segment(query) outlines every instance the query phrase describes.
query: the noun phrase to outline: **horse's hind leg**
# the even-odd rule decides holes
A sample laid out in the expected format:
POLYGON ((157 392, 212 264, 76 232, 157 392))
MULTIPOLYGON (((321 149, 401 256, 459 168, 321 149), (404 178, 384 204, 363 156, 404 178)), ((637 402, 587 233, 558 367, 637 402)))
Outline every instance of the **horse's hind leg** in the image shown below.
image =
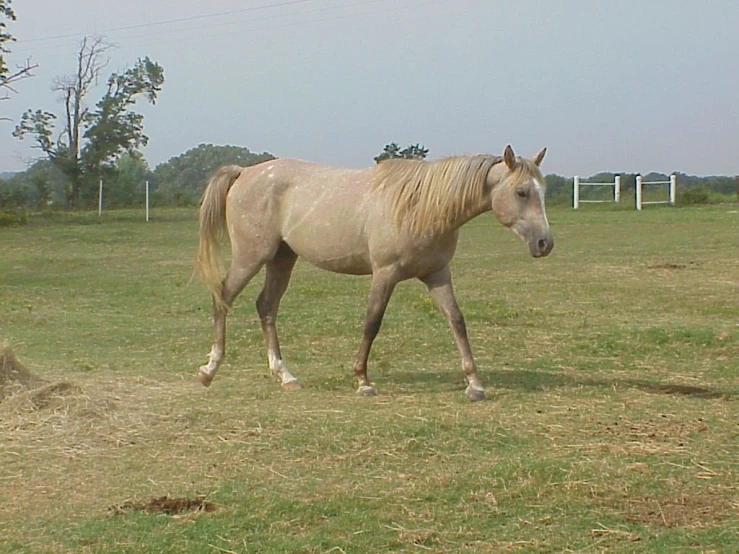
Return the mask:
POLYGON ((297 380, 288 370, 282 358, 276 328, 276 320, 280 301, 287 288, 293 268, 298 256, 291 250, 287 244, 283 243, 278 250, 274 258, 266 263, 265 282, 257 300, 256 305, 260 320, 263 336, 268 353, 269 367, 273 374, 280 378, 283 388, 299 388, 297 380))
MULTIPOLYGON (((206 387, 210 385, 225 356, 225 341, 226 319, 228 308, 218 304, 214 298, 213 307, 213 345, 209 357, 208 363, 199 368, 199 377, 202 384, 206 387)), ((230 307, 238 295, 261 268, 264 262, 260 260, 256 261, 244 260, 235 256, 230 267, 223 280, 222 297, 226 306, 230 307)))

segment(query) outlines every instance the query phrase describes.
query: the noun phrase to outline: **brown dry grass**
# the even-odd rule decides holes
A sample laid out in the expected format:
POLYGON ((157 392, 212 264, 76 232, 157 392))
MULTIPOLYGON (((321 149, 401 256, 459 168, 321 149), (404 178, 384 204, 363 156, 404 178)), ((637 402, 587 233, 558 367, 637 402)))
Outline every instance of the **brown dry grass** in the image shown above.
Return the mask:
POLYGON ((64 381, 52 382, 17 392, 0 403, 0 434, 3 438, 4 486, 7 495, 4 500, 4 511, 8 514, 26 509, 29 504, 37 504, 40 497, 46 499, 44 505, 48 515, 64 513, 67 509, 82 510, 87 506, 98 511, 107 486, 116 487, 116 480, 110 480, 110 474, 118 463, 122 447, 156 440, 160 427, 148 406, 157 403, 163 392, 160 384, 141 378, 124 379, 88 380, 82 385, 64 381))
POLYGON ((30 387, 37 386, 42 382, 39 378, 32 373, 21 363, 13 352, 9 345, 3 345, 0 349, 0 402, 12 395, 26 390, 30 387))

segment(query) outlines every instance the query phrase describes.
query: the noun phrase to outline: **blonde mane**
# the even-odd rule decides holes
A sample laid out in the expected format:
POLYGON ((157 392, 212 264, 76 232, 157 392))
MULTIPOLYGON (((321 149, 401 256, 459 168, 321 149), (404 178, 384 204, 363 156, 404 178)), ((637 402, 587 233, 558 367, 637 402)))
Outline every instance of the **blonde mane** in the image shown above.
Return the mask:
POLYGON ((431 162, 415 160, 391 159, 382 162, 377 166, 372 186, 372 190, 384 193, 395 223, 400 228, 405 226, 410 233, 417 236, 437 232, 442 233, 450 230, 456 221, 483 198, 488 174, 493 165, 502 161, 501 157, 486 155, 452 157, 431 162))

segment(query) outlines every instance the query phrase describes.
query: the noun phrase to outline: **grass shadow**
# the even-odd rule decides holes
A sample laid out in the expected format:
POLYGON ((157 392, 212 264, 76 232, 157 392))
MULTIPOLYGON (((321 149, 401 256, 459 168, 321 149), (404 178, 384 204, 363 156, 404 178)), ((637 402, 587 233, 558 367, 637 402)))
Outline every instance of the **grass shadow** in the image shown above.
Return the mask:
MULTIPOLYGON (((728 400, 736 397, 735 393, 716 389, 671 383, 662 383, 644 380, 615 378, 611 379, 604 379, 572 375, 560 372, 520 369, 485 371, 482 375, 484 385, 490 389, 501 388, 531 392, 560 388, 584 387, 635 389, 651 394, 681 396, 710 399, 721 399, 728 400)), ((438 392, 456 389, 463 385, 461 373, 457 375, 451 372, 398 372, 384 377, 384 379, 398 384, 417 385, 427 390, 432 389, 438 392)))
POLYGON ((535 370, 518 369, 513 370, 486 372, 486 382, 488 386, 535 391, 553 388, 587 386, 587 387, 636 389, 651 394, 671 395, 713 399, 734 399, 735 393, 707 388, 688 385, 669 383, 661 383, 645 380, 616 378, 612 379, 605 379, 570 375, 565 373, 535 370))

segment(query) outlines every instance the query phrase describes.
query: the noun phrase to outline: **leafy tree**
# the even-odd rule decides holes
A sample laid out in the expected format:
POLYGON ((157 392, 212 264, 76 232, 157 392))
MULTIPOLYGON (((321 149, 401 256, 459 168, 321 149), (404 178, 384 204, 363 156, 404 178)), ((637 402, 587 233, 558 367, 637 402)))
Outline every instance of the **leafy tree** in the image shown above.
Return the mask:
POLYGON ((378 156, 374 157, 374 162, 379 163, 387 159, 395 158, 414 159, 422 160, 426 158, 429 150, 418 144, 412 144, 401 150, 400 146, 397 143, 393 142, 386 145, 383 150, 378 156))
POLYGON ((698 177, 678 172, 676 174, 678 188, 688 190, 696 188, 704 188, 714 192, 729 195, 736 194, 739 199, 739 177, 719 176, 698 177))
POLYGON ((6 178, 4 182, 0 181, 0 206, 11 206, 7 201, 12 196, 17 199, 22 198, 17 191, 23 189, 24 193, 23 197, 23 207, 42 210, 63 202, 67 185, 66 177, 48 160, 39 160, 24 172, 16 173, 6 178))
POLYGON ((554 203, 558 203, 571 202, 572 194, 573 180, 569 178, 555 174, 549 174, 545 176, 546 186, 546 193, 547 201, 554 203))
POLYGON ((128 207, 142 204, 145 193, 145 183, 149 178, 151 173, 147 162, 141 153, 137 151, 127 151, 120 156, 116 163, 114 173, 110 181, 111 185, 104 194, 104 201, 107 207, 113 208, 128 207))
POLYGON ((88 108, 85 103, 86 97, 99 78, 108 61, 105 53, 112 47, 100 37, 86 37, 80 44, 77 56, 77 69, 75 74, 61 77, 54 82, 53 90, 60 93, 64 110, 64 125, 54 139, 57 114, 40 110, 27 110, 12 134, 21 139, 30 135, 35 139, 36 145, 68 178, 70 185, 66 201, 69 208, 89 207, 95 204, 98 179, 112 176, 115 171, 115 163, 123 152, 132 152, 148 143, 148 138, 143 132, 143 115, 133 112, 132 107, 141 96, 153 105, 164 82, 163 68, 147 57, 139 60, 131 67, 120 73, 114 73, 109 76, 105 93, 93 108, 88 108))
POLYGON ((220 146, 209 144, 202 144, 157 166, 153 174, 153 179, 160 195, 164 198, 165 202, 179 205, 196 203, 202 194, 206 182, 217 168, 224 165, 233 164, 244 166, 253 165, 276 157, 266 152, 259 154, 251 152, 248 148, 233 146, 220 146))
MULTIPOLYGON (((7 31, 7 26, 6 21, 16 21, 16 16, 11 5, 11 0, 0 0, 0 89, 3 89, 6 95, 0 99, 7 99, 7 91, 14 91, 11 85, 15 82, 27 77, 31 76, 31 71, 38 66, 32 65, 29 60, 24 65, 11 72, 4 59, 4 55, 10 52, 7 45, 15 40, 13 36, 7 31)), ((0 120, 4 120, 8 118, 0 118, 0 120)))
MULTIPOLYGON (((12 179, 8 180, 0 180, 0 210, 14 210, 27 207, 29 200, 29 187, 26 183, 12 179)), ((1 217, 0 224, 3 223, 1 217)))
POLYGON ((377 156, 373 158, 375 162, 379 164, 382 161, 393 158, 398 158, 402 157, 400 154, 400 147, 396 142, 391 142, 385 146, 382 152, 377 156))

